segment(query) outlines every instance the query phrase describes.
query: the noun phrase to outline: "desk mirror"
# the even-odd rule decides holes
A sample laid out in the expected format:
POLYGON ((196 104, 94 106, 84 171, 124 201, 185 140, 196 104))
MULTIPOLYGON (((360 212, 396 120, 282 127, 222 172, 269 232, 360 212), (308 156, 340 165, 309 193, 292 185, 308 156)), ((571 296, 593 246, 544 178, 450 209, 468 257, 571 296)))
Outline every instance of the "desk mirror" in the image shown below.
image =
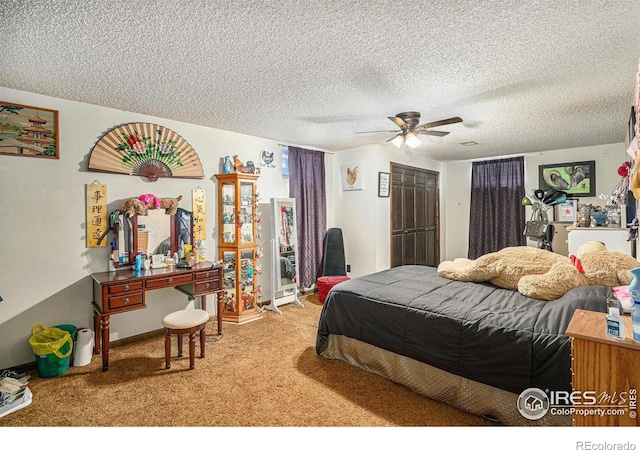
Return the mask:
POLYGON ((156 254, 171 255, 177 252, 184 256, 184 244, 193 244, 193 213, 178 207, 176 215, 166 215, 164 209, 154 210, 148 210, 146 215, 136 215, 130 216, 120 213, 118 230, 114 230, 114 241, 118 246, 116 250, 118 254, 126 255, 123 260, 115 263, 115 267, 124 267, 134 264, 136 255, 140 252, 150 255, 156 254))

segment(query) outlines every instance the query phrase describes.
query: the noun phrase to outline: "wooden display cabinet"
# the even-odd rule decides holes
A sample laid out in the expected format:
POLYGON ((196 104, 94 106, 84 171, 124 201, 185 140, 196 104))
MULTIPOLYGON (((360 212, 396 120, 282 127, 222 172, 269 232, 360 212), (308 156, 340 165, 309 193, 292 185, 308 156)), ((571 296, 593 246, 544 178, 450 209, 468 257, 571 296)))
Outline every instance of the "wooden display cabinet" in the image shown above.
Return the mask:
POLYGON ((637 395, 640 384, 640 344, 632 339, 632 330, 630 316, 623 316, 626 337, 623 341, 606 336, 605 313, 582 310, 576 310, 565 333, 572 338, 572 389, 579 400, 588 393, 597 400, 586 398, 579 405, 575 405, 573 420, 574 426, 639 426, 637 395), (600 410, 603 414, 585 414, 579 409, 600 410), (591 403, 598 403, 594 407, 591 403))
POLYGON ((218 182, 218 207, 219 259, 224 260, 223 279, 223 320, 227 322, 242 323, 262 317, 258 308, 258 296, 256 266, 257 240, 256 235, 256 181, 260 175, 252 174, 233 173, 216 175, 218 182))

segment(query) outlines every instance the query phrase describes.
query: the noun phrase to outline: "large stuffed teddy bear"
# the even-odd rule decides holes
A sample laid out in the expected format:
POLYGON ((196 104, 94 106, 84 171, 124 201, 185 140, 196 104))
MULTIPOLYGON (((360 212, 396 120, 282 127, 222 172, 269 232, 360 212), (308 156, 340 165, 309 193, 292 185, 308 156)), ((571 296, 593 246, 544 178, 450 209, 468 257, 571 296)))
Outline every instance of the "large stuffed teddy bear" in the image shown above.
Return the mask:
POLYGON ((577 257, 571 258, 537 248, 525 246, 505 248, 497 252, 486 254, 474 260, 463 258, 442 262, 438 267, 438 273, 443 277, 454 280, 470 282, 488 282, 499 287, 517 291, 528 297, 544 300, 553 300, 559 298, 572 289, 579 286, 598 285, 611 287, 629 284, 633 278, 629 270, 640 266, 640 261, 626 254, 609 250, 600 242, 589 242, 580 247, 577 257))

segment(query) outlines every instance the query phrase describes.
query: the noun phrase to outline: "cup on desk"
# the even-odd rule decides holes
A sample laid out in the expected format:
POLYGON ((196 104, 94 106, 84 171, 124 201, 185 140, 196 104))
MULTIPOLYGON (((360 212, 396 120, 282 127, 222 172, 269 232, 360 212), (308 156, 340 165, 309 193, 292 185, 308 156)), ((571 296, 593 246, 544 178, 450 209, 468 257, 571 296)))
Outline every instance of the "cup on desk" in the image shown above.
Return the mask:
POLYGON ((191 244, 184 244, 185 260, 188 262, 190 259, 191 254, 192 246, 191 244))
POLYGON ((145 270, 149 270, 151 266, 151 260, 149 259, 145 259, 143 262, 143 266, 145 270))

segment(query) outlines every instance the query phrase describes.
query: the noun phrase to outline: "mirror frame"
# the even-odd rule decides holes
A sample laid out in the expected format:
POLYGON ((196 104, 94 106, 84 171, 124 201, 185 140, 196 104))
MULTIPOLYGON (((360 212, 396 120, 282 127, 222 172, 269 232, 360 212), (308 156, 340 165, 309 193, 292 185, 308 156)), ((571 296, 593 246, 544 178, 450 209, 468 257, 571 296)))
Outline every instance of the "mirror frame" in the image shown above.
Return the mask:
POLYGON ((189 211, 179 207, 176 212, 170 221, 171 251, 172 255, 180 249, 180 224, 179 213, 181 212, 189 215, 189 234, 192 247, 194 243, 194 235, 193 231, 194 225, 194 216, 192 211, 189 211))
MULTIPOLYGON (((138 224, 137 215, 134 215, 128 218, 128 216, 121 210, 119 215, 121 218, 122 226, 116 233, 114 230, 114 237, 115 241, 119 243, 120 239, 120 234, 126 233, 127 223, 130 223, 130 232, 132 235, 132 247, 129 253, 129 262, 120 264, 119 261, 114 261, 114 266, 117 268, 127 267, 132 266, 135 262, 135 258, 131 258, 131 254, 137 254, 138 230, 138 224)), ((122 253, 122 249, 118 248, 118 253, 122 253)))
POLYGON ((299 245, 297 232, 296 203, 294 198, 272 198, 271 201, 271 226, 273 231, 274 245, 274 253, 273 257, 275 278, 274 292, 277 292, 288 289, 297 285, 299 266, 299 245), (282 280, 288 278, 282 276, 280 259, 281 257, 279 235, 279 228, 280 222, 279 217, 279 213, 282 206, 289 206, 293 208, 293 219, 292 221, 293 235, 295 239, 293 243, 294 250, 295 272, 296 281, 291 280, 291 283, 283 284, 282 280))
MULTIPOLYGON (((130 256, 138 254, 138 215, 128 216, 122 211, 119 212, 122 219, 122 226, 116 233, 114 230, 114 238, 119 244, 120 240, 120 234, 126 233, 127 219, 131 227, 130 231, 132 239, 132 247, 129 253, 129 262, 120 264, 119 261, 114 261, 114 266, 117 268, 129 267, 135 264, 135 259, 130 256)), ((178 212, 170 218, 170 235, 171 253, 172 255, 180 249, 180 239, 178 231, 180 228, 178 212)), ((193 246, 193 212, 180 208, 177 209, 189 214, 189 232, 190 240, 193 246)), ((120 248, 117 253, 121 253, 120 248)))

